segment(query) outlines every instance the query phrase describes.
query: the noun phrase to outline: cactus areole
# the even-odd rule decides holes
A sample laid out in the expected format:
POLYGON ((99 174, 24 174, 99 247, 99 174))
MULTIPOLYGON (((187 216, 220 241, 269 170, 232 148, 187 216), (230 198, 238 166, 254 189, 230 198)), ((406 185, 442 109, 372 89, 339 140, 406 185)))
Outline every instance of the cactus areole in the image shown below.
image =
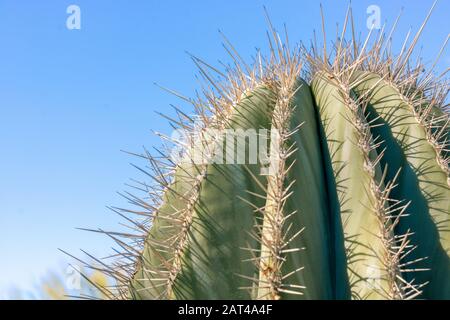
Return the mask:
POLYGON ((130 299, 450 299, 450 206, 448 85, 443 76, 435 77, 433 72, 424 72, 422 64, 412 63, 411 56, 419 34, 397 54, 391 53, 391 39, 381 33, 375 38, 371 35, 361 44, 353 38, 345 41, 349 17, 348 13, 344 29, 331 48, 289 48, 271 28, 270 53, 267 57, 258 55, 253 64, 245 65, 230 44, 228 49, 236 65, 223 73, 198 58, 193 58, 210 89, 197 99, 186 99, 196 109, 196 118, 178 109, 171 123, 185 136, 173 140, 177 154, 142 154, 151 165, 152 188, 145 184, 145 197, 126 196, 138 209, 117 209, 142 235, 122 235, 126 240, 110 232, 123 250, 118 261, 104 266, 105 272, 116 277, 118 284, 110 297, 130 299), (215 81, 214 72, 223 80, 215 81), (138 220, 129 218, 136 213, 138 220))

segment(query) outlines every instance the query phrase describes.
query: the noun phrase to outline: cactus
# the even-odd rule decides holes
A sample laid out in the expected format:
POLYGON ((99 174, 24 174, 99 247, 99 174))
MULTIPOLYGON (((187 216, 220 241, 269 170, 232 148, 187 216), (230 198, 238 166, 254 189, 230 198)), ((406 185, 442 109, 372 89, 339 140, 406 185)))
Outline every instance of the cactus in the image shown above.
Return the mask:
POLYGON ((125 195, 138 209, 113 209, 129 221, 141 234, 118 234, 132 241, 121 240, 117 233, 107 232, 122 248, 119 260, 110 265, 102 263, 102 269, 119 283, 112 298, 141 299, 450 299, 450 185, 448 149, 449 119, 446 102, 448 87, 443 75, 434 78, 432 70, 424 74, 421 62, 412 67, 411 54, 428 17, 409 47, 405 46, 396 57, 390 52, 390 37, 386 38, 382 30, 371 46, 372 31, 362 45, 354 38, 344 41, 351 14, 349 8, 341 36, 337 38, 332 51, 328 53, 325 39, 322 54, 315 45, 310 49, 300 46, 292 50, 280 38, 271 25, 270 55, 266 58, 259 54, 252 65, 246 65, 226 39, 228 50, 236 64, 224 73, 192 56, 207 84, 203 97, 193 100, 174 93, 192 104, 197 113, 196 119, 176 108, 177 119, 170 119, 173 125, 189 135, 171 142, 182 145, 181 154, 176 160, 162 150, 159 156, 139 155, 150 162, 154 187, 144 184, 140 186, 151 200, 125 195), (243 138, 224 139, 229 133, 243 132, 243 138), (227 79, 226 83, 215 80, 213 73, 227 79), (144 219, 135 222, 128 214, 136 214, 144 219), (255 141, 248 132, 257 132, 255 141), (239 155, 240 146, 245 152, 239 155))

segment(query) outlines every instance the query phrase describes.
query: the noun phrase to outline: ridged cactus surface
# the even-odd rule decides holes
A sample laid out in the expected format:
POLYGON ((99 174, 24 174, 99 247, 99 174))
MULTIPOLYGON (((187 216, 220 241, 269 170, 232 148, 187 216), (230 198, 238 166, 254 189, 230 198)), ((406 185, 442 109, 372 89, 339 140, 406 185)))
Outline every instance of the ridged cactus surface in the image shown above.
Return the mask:
POLYGON ((317 47, 289 49, 274 32, 270 57, 258 57, 252 66, 241 63, 239 56, 233 55, 237 65, 225 75, 197 58, 193 58, 204 78, 212 88, 202 99, 190 100, 197 112, 196 120, 178 109, 172 123, 192 138, 183 140, 181 156, 175 161, 169 156, 153 157, 147 153, 142 156, 150 161, 156 188, 146 190, 151 200, 128 196, 129 200, 141 209, 117 211, 123 215, 133 213, 146 218, 134 223, 143 236, 126 235, 137 247, 117 239, 124 251, 121 263, 105 271, 115 275, 119 282, 115 297, 141 299, 450 299, 450 184, 448 154, 449 124, 447 101, 448 87, 442 77, 434 78, 430 72, 423 75, 422 65, 411 67, 410 56, 416 41, 396 56, 392 55, 386 39, 381 36, 369 47, 368 40, 361 46, 355 39, 345 41, 339 36, 331 53, 318 53, 317 47), (226 134, 245 133, 242 140, 224 140, 226 134), (213 71, 229 79, 225 83, 213 81, 213 71), (237 161, 235 151, 244 148, 243 158, 237 161), (260 158, 261 150, 267 150, 267 159, 260 158), (256 140, 246 134, 257 131, 256 140), (268 133, 261 144, 262 133, 268 133))

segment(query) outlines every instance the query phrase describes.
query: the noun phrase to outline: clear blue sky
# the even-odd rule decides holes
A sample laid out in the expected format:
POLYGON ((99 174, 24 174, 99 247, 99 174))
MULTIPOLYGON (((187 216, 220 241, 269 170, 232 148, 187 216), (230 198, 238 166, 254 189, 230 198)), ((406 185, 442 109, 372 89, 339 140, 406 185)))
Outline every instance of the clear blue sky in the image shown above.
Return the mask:
MULTIPOLYGON (((196 71, 185 51, 191 52, 210 62, 231 61, 223 51, 218 29, 222 30, 245 58, 250 58, 256 48, 267 48, 263 4, 267 7, 275 26, 282 30, 283 23, 287 24, 291 42, 309 41, 314 29, 320 29, 319 1, 282 0, 274 1, 192 1, 114 0, 30 1, 0 0, 0 275, 0 293, 11 286, 29 287, 33 280, 44 274, 45 270, 57 268, 67 260, 56 248, 62 248, 76 254, 81 247, 102 256, 109 252, 111 243, 102 236, 76 230, 75 227, 84 227, 112 229, 118 228, 119 218, 108 211, 106 205, 123 205, 124 201, 115 193, 124 189, 128 179, 142 176, 127 163, 137 161, 119 150, 139 151, 142 145, 149 147, 158 143, 149 130, 170 132, 168 124, 156 115, 154 111, 170 112, 168 104, 180 102, 153 85, 154 81, 191 96, 198 87, 194 77, 196 71), (71 3, 81 7, 81 30, 66 29, 67 8, 71 3)), ((366 35, 367 7, 372 4, 380 6, 382 20, 392 24, 403 5, 405 9, 397 34, 399 44, 410 27, 416 31, 433 1, 353 0, 356 28, 366 35)), ((450 1, 440 0, 421 41, 425 60, 431 62, 450 30, 450 1)), ((343 23, 347 1, 323 0, 327 29, 333 35, 337 22, 343 23)), ((447 51, 437 69, 444 70, 450 65, 450 55, 447 51)))

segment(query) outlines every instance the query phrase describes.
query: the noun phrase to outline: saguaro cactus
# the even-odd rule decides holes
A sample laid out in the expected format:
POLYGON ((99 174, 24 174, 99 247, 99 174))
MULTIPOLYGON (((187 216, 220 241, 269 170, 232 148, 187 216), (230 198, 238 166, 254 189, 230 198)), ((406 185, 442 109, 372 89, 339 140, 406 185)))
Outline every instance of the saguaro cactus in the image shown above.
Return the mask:
POLYGON ((143 235, 123 234, 134 241, 120 240, 115 233, 109 233, 122 247, 121 260, 110 266, 103 264, 105 271, 120 282, 114 292, 104 288, 115 298, 149 299, 450 299, 450 185, 448 152, 449 122, 447 99, 448 87, 443 77, 433 77, 432 72, 423 73, 421 63, 411 67, 410 58, 418 36, 397 55, 390 54, 390 39, 386 40, 382 32, 369 48, 371 36, 361 45, 354 38, 344 41, 349 17, 348 13, 342 33, 329 54, 325 45, 321 54, 317 47, 290 49, 272 29, 271 53, 267 59, 258 55, 252 67, 243 63, 238 55, 231 53, 236 65, 225 74, 194 57, 201 74, 212 88, 202 98, 191 100, 200 123, 176 108, 177 118, 170 121, 189 138, 174 140, 183 147, 176 161, 169 155, 154 157, 147 153, 141 156, 150 161, 155 188, 143 185, 151 200, 127 196, 140 210, 115 209, 130 221, 130 212, 145 218, 133 224, 143 235), (225 83, 212 80, 214 71, 228 79, 225 83))

